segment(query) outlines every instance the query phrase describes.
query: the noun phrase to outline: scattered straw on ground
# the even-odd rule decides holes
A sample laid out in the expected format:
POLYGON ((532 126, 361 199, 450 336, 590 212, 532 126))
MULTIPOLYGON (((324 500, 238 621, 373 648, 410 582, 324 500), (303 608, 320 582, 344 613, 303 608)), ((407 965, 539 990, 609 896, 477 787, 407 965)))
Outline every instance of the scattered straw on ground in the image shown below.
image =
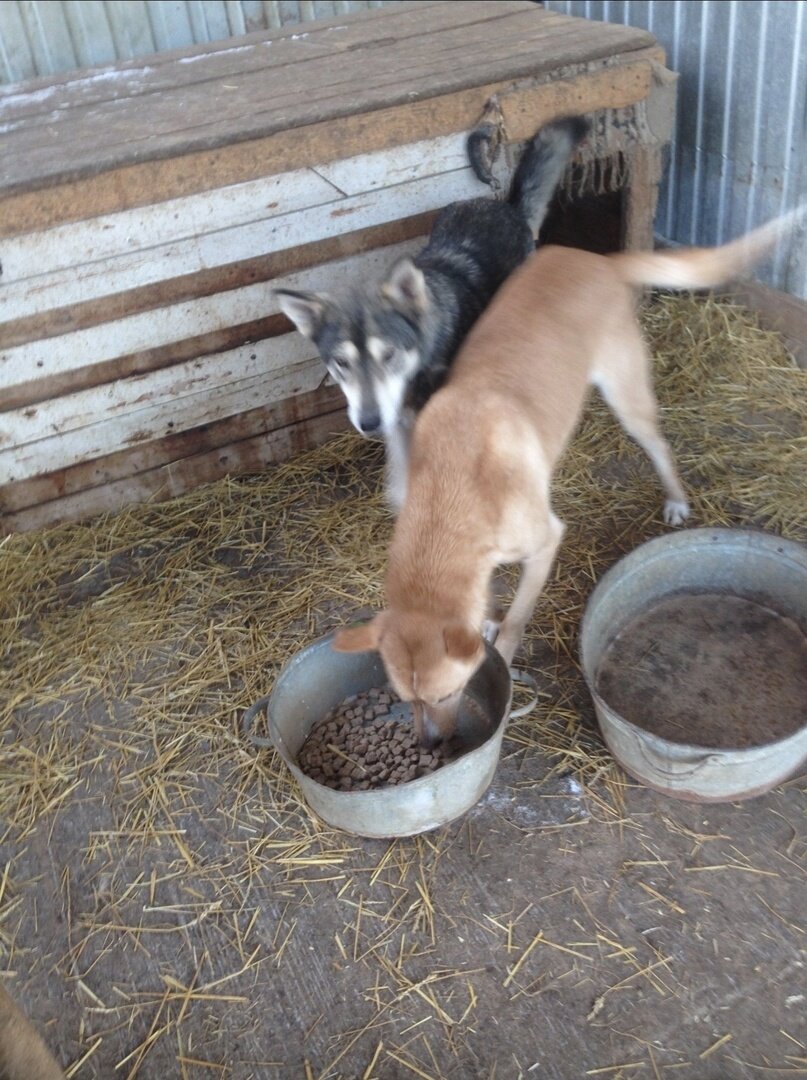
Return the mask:
MULTIPOLYGON (((484 858, 485 839, 471 814, 463 824, 412 841, 368 844, 325 828, 305 809, 287 772, 271 752, 255 753, 239 735, 239 719, 246 706, 270 689, 276 671, 297 648, 342 620, 379 607, 390 522, 380 492, 381 450, 349 434, 262 475, 228 479, 168 502, 0 542, 0 651, 6 668, 0 693, 0 730, 3 731, 0 809, 5 868, 0 879, 0 954, 32 994, 67 985, 80 1007, 79 1028, 71 1027, 72 1076, 158 1076, 157 1062, 170 1062, 167 1076, 446 1076, 447 1061, 459 1062, 459 1075, 526 1076, 532 1062, 502 1057, 499 1069, 473 1064, 483 968, 457 946, 447 950, 440 935, 473 933, 497 952, 495 982, 507 1002, 528 1002, 550 986, 584 987, 591 1021, 640 983, 665 1000, 676 997, 680 968, 641 938, 626 946, 587 908, 586 890, 573 881, 557 892, 566 922, 537 924, 535 909, 450 912, 439 899, 443 868, 462 851, 470 859, 484 858), (306 1031, 284 1057, 261 1057, 262 991, 288 970, 289 957, 316 946, 311 978, 333 979, 333 965, 363 972, 355 1024, 339 1027, 323 992, 274 1000, 278 1014, 306 1013, 306 1031), (327 898, 337 928, 321 941, 317 906, 327 898), (39 948, 55 895, 62 926, 39 948)), ((568 800, 564 792, 583 791, 585 811, 568 820, 511 817, 509 835, 549 837, 557 852, 576 850, 573 836, 598 827, 638 848, 626 875, 647 876, 630 895, 661 917, 687 920, 681 889, 669 877, 652 876, 669 862, 627 808, 627 785, 580 712, 586 697, 576 667, 576 630, 584 601, 601 572, 619 556, 661 531, 661 495, 650 466, 599 402, 590 407, 556 484, 556 512, 568 523, 565 545, 528 636, 527 661, 544 680, 545 696, 536 712, 510 726, 502 762, 516 800, 568 800), (539 781, 530 762, 544 762, 539 781)), ((803 541, 807 536, 807 372, 798 370, 774 335, 761 331, 741 309, 691 298, 657 300, 643 315, 655 357, 663 422, 693 504, 692 525, 759 525, 803 541)), ((586 1075, 656 1075, 739 1049, 738 1039, 721 1030, 693 1050, 613 1041, 602 1044, 586 1075)), ((725 850, 688 876, 693 887, 721 871, 744 870, 764 883, 740 853, 725 850)), ((674 820, 664 834, 684 850, 696 835, 674 820)), ((796 836, 790 862, 802 867, 803 840, 796 836)), ((756 870, 776 877, 786 865, 756 870)))

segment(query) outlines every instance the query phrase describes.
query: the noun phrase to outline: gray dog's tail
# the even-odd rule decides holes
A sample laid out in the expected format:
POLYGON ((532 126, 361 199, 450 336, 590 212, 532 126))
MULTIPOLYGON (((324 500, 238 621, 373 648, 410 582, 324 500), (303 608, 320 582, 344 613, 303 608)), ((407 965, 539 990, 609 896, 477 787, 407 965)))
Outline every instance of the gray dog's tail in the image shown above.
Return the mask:
POLYGON ((564 173, 574 150, 590 131, 590 123, 582 117, 569 117, 554 121, 540 129, 527 144, 513 176, 507 201, 522 212, 536 238, 546 215, 548 207, 556 188, 564 173))

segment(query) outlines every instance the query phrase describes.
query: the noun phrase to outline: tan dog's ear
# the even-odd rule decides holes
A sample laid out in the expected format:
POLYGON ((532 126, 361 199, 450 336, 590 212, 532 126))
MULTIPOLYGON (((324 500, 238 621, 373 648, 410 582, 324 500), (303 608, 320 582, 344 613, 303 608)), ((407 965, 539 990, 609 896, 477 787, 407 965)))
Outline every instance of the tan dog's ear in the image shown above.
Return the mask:
POLYGON ((451 657, 458 660, 472 660, 482 648, 482 639, 480 634, 474 632, 461 624, 454 624, 444 628, 443 635, 447 654, 451 657))
POLYGON ((342 628, 336 634, 331 644, 332 648, 337 652, 348 653, 374 651, 378 649, 380 634, 380 629, 378 617, 365 624, 342 628))

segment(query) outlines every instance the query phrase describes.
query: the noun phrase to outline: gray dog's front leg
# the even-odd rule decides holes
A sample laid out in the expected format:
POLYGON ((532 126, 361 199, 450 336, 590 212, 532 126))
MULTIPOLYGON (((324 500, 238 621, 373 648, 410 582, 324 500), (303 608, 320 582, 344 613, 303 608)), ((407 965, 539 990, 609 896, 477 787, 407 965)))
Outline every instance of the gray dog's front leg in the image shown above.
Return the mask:
POLYGON ((396 515, 403 505, 406 493, 408 474, 409 448, 413 418, 403 413, 395 426, 385 433, 386 451, 386 489, 387 499, 396 515))

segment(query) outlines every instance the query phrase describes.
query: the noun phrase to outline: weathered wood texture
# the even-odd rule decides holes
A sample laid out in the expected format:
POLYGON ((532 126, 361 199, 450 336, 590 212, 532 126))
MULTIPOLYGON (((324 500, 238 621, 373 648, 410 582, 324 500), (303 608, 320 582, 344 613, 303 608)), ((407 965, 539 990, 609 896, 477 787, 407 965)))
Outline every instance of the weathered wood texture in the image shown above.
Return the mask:
MULTIPOLYGON (((120 69, 42 86, 19 95, 12 91, 0 96, 0 114, 7 125, 8 150, 0 179, 0 189, 8 193, 86 177, 149 159, 178 158, 195 151, 208 151, 328 122, 476 88, 486 84, 558 72, 564 68, 654 45, 654 39, 645 31, 570 19, 539 9, 528 0, 503 0, 495 5, 464 3, 418 4, 324 22, 305 32, 290 28, 270 37, 259 35, 233 48, 186 55, 168 54, 160 63, 123 65, 120 69)), ((363 148, 360 144, 344 146, 344 157, 363 148)))
MULTIPOLYGON (((397 257, 418 249, 438 209, 456 199, 488 194, 467 166, 463 140, 494 93, 500 102, 509 141, 517 143, 558 114, 644 107, 656 96, 661 52, 647 32, 565 18, 522 0, 503 0, 495 5, 455 2, 417 3, 170 53, 105 69, 7 88, 0 93, 0 261, 0 510, 6 530, 33 528, 179 492, 229 472, 257 469, 345 425, 340 394, 327 386, 313 347, 292 331, 271 298, 277 285, 327 290, 378 275, 397 257)), ((667 134, 646 145, 638 137, 629 150, 626 241, 634 245, 647 237, 655 194, 657 153, 667 134)))

